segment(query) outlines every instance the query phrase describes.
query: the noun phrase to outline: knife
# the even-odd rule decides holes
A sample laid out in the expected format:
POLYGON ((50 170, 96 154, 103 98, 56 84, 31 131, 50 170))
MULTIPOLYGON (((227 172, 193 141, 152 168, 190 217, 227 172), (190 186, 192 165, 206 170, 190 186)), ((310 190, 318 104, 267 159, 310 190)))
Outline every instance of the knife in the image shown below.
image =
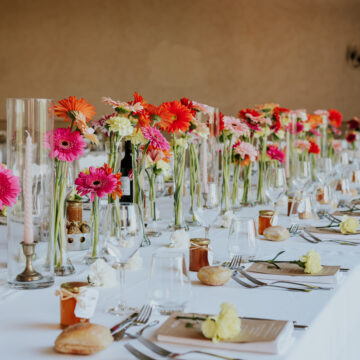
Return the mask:
POLYGON ((121 322, 112 327, 110 330, 112 334, 120 328, 127 324, 137 317, 139 313, 135 312, 134 313, 130 315, 125 319, 121 322))

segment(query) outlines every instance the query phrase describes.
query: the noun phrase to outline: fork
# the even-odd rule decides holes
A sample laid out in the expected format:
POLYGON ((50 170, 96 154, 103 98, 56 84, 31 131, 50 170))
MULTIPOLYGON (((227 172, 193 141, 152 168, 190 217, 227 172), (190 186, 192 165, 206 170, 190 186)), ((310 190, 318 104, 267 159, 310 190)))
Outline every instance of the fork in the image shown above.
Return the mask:
POLYGON ((300 232, 298 232, 299 226, 299 224, 295 223, 296 224, 292 224, 289 229, 289 232, 291 237, 296 235, 300 232))
POLYGON ((216 354, 198 350, 192 350, 182 353, 180 353, 172 352, 162 347, 161 347, 154 343, 141 336, 136 339, 140 342, 145 346, 158 355, 159 355, 168 359, 175 359, 188 354, 202 354, 226 360, 243 360, 238 358, 236 359, 216 354))
POLYGON ((121 340, 125 335, 126 330, 130 327, 134 325, 139 325, 146 324, 148 321, 151 315, 152 311, 152 307, 153 306, 145 304, 147 305, 143 305, 138 315, 135 319, 130 322, 118 332, 113 335, 114 340, 117 341, 121 340))
POLYGON ((237 255, 232 258, 232 259, 229 265, 228 266, 230 269, 234 271, 232 276, 230 277, 241 285, 247 288, 256 288, 266 286, 274 287, 284 289, 290 291, 294 291, 309 292, 312 290, 308 288, 307 289, 303 289, 290 287, 284 287, 284 286, 268 284, 257 280, 257 279, 250 277, 254 280, 249 279, 249 275, 241 268, 241 256, 237 255), (256 285, 249 284, 239 279, 236 275, 238 270, 241 274, 245 273, 247 275, 242 275, 247 278, 254 283, 256 285))
POLYGON ((307 238, 302 234, 299 234, 302 238, 309 242, 313 243, 317 243, 326 242, 335 243, 343 245, 351 245, 356 246, 360 244, 358 243, 353 241, 336 239, 332 240, 322 240, 318 237, 314 235, 306 229, 302 230, 309 236, 313 239, 311 240, 307 238))
POLYGON ((155 326, 159 324, 159 320, 154 320, 146 325, 137 332, 135 334, 131 334, 126 332, 126 335, 132 339, 135 339, 143 334, 144 331, 151 327, 155 326))

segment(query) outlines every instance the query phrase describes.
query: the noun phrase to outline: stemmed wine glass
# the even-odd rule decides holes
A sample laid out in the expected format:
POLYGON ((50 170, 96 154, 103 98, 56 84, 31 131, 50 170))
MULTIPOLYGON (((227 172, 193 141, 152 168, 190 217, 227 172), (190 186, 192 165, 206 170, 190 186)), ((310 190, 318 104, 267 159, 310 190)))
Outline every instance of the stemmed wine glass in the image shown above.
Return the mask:
POLYGON ((266 188, 265 193, 276 207, 276 204, 286 192, 287 188, 285 171, 283 167, 269 167, 265 174, 266 188))
POLYGON ((296 186, 300 192, 304 192, 309 184, 311 180, 311 172, 310 165, 309 161, 305 160, 297 160, 295 164, 295 176, 294 181, 296 186))
POLYGON ((134 203, 121 203, 117 202, 108 204, 106 220, 106 238, 104 246, 104 255, 107 261, 114 267, 120 268, 120 302, 115 306, 107 310, 110 313, 116 315, 126 315, 135 310, 127 307, 125 296, 125 271, 127 263, 140 247, 143 237, 143 228, 138 205, 134 203))
POLYGON ((209 231, 211 226, 219 215, 220 213, 220 206, 221 206, 218 192, 218 188, 216 183, 208 183, 208 192, 198 195, 202 198, 198 199, 201 201, 195 201, 194 212, 195 216, 197 220, 205 229, 205 238, 208 238, 209 231))

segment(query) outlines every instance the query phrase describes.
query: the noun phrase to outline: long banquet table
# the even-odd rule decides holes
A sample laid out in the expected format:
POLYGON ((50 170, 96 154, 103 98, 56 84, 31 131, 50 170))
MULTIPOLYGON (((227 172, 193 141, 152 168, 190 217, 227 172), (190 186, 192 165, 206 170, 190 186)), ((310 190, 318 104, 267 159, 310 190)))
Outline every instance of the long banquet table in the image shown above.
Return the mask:
MULTIPOLYGON (((291 292, 270 288, 245 289, 232 280, 221 287, 210 287, 203 285, 197 280, 196 273, 190 273, 192 280, 192 299, 186 311, 205 313, 218 313, 220 304, 225 301, 234 303, 239 314, 243 316, 290 320, 294 320, 301 324, 309 325, 307 330, 294 330, 294 340, 283 354, 277 355, 216 351, 220 354, 247 360, 254 359, 284 359, 299 360, 310 359, 343 360, 360 359, 360 342, 358 338, 360 331, 360 247, 326 243, 320 244, 311 244, 296 236, 282 242, 274 242, 259 240, 259 253, 257 257, 262 259, 273 257, 279 250, 286 250, 281 259, 297 259, 309 250, 315 248, 321 255, 323 265, 340 265, 351 270, 342 274, 340 281, 331 291, 313 291, 309 293, 291 292)), ((82 253, 72 252, 71 257, 78 271, 72 276, 63 278, 57 277, 55 286, 47 289, 22 291, 8 288, 6 276, 6 226, 0 226, 0 330, 0 359, 67 359, 80 357, 57 354, 53 349, 54 340, 60 332, 59 323, 59 298, 55 296, 55 291, 62 282, 74 280, 85 280, 89 270, 81 264, 82 253)), ((170 243, 170 232, 164 231, 161 237, 152 240, 152 246, 139 249, 144 263, 141 269, 127 272, 126 286, 129 305, 139 306, 147 301, 147 287, 152 253, 170 243)), ((92 322, 111 326, 121 320, 106 313, 105 309, 116 302, 119 287, 108 289, 100 289, 100 299, 92 322)), ((140 350, 155 358, 160 358, 149 351, 136 341, 127 338, 112 345, 104 351, 91 356, 92 359, 133 359, 132 355, 123 347, 125 343, 130 342, 140 350)), ((227 259, 227 241, 228 229, 214 228, 209 232, 215 254, 218 259, 227 259)), ((161 216, 171 212, 172 198, 161 198, 161 216)), ((160 344, 173 351, 184 351, 191 348, 170 344, 160 344)), ((190 228, 190 237, 203 236, 203 228, 190 228)), ((145 331, 145 336, 155 341, 154 333, 156 328, 145 331)), ((259 208, 247 210, 243 213, 256 217, 259 208)), ((280 215, 280 224, 289 225, 289 218, 280 215)), ((188 359, 205 359, 204 354, 185 358, 188 359)), ((153 314, 152 319, 166 320, 164 316, 153 314)))

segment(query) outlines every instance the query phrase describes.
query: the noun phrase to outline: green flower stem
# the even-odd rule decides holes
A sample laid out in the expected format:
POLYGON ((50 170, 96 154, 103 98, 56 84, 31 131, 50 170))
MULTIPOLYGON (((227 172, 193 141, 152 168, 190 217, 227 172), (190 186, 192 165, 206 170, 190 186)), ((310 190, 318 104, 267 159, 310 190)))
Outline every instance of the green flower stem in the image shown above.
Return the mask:
MULTIPOLYGON (((121 140, 121 138, 116 134, 110 131, 109 142, 108 165, 110 167, 113 169, 113 173, 117 173, 119 169, 117 169, 119 153, 119 144, 121 140)), ((108 203, 112 203, 115 201, 114 200, 111 195, 108 195, 108 203)))
POLYGON ((230 175, 231 153, 231 144, 232 136, 230 135, 228 139, 224 139, 223 154, 223 165, 222 163, 223 168, 223 172, 222 193, 222 210, 225 212, 229 210, 229 202, 230 186, 229 181, 230 183, 230 175))
POLYGON ((232 206, 234 207, 236 204, 238 196, 238 183, 240 172, 240 167, 241 169, 240 162, 240 161, 234 163, 234 175, 233 180, 232 199, 232 206))
POLYGON ((68 168, 68 163, 56 160, 55 169, 56 174, 55 179, 55 187, 54 202, 55 206, 54 211, 55 222, 54 227, 54 260, 57 267, 62 266, 63 260, 63 254, 65 243, 65 233, 64 229, 65 213, 65 202, 66 180, 66 176, 68 168), (59 249, 59 255, 57 250, 57 249, 59 249))
POLYGON ((248 204, 250 200, 251 180, 251 173, 252 163, 250 163, 250 164, 244 167, 243 174, 244 188, 243 192, 242 203, 247 204, 248 204))
POLYGON ((257 197, 257 201, 262 204, 265 202, 264 185, 265 162, 267 141, 265 136, 259 139, 260 141, 260 149, 261 153, 259 161, 259 175, 258 180, 257 197))
POLYGON ((257 263, 267 263, 277 268, 277 269, 281 269, 280 268, 277 264, 282 263, 288 263, 295 264, 302 268, 305 268, 306 265, 305 262, 299 261, 301 260, 282 261, 276 260, 279 256, 285 252, 286 251, 280 251, 280 252, 276 254, 274 258, 269 260, 249 260, 250 262, 257 263))
MULTIPOLYGON (((200 194, 201 188, 200 179, 199 162, 195 144, 191 142, 189 151, 190 155, 190 185, 191 205, 191 209, 190 209, 192 216, 192 221, 196 223, 196 218, 194 212, 194 208, 195 194, 200 194)), ((201 200, 200 196, 198 196, 197 200, 197 204, 200 205, 201 200)))
POLYGON ((182 219, 181 217, 182 201, 182 195, 184 182, 185 164, 185 157, 186 149, 180 146, 176 145, 176 138, 174 133, 173 138, 174 162, 174 210, 175 221, 174 222, 175 227, 180 227, 182 219))
POLYGON ((151 175, 148 169, 145 170, 149 181, 149 194, 150 206, 151 216, 152 220, 156 221, 156 217, 155 198, 156 198, 155 193, 155 185, 156 177, 157 177, 153 169, 151 175))
POLYGON ((95 258, 97 254, 97 249, 99 237, 99 198, 96 194, 93 202, 92 205, 92 209, 93 229, 93 244, 92 257, 95 258))

